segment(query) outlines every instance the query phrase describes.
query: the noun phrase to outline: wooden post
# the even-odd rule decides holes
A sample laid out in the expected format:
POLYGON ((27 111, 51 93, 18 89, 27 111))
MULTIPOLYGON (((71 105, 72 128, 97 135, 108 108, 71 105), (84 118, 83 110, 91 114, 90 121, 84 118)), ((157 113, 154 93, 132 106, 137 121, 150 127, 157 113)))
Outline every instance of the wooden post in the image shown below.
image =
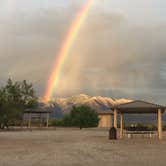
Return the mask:
POLYGON ((117 110, 115 108, 114 113, 114 127, 117 128, 117 110))
POLYGON ((42 114, 40 112, 40 127, 42 127, 42 114))
POLYGON ((161 109, 158 109, 158 137, 161 141, 162 137, 162 113, 161 109))
POLYGON ((123 123, 124 119, 124 116, 122 112, 120 114, 120 138, 122 139, 123 138, 123 134, 124 122, 123 123))
POLYGON ((31 113, 29 113, 28 122, 28 128, 31 128, 31 113))
POLYGON ((46 126, 48 129, 49 123, 49 113, 47 113, 47 119, 46 126))
POLYGON ((23 119, 21 122, 21 126, 20 126, 22 130, 23 126, 23 119))

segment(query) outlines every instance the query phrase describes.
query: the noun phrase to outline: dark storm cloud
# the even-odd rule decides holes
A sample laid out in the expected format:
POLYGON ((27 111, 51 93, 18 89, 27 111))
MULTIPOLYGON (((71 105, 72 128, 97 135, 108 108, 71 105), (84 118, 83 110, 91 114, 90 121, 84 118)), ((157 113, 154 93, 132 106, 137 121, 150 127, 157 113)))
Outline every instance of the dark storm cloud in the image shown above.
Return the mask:
MULTIPOLYGON (((134 98, 141 98, 153 100, 158 98, 162 99, 166 91, 165 89, 166 85, 165 77, 166 51, 165 47, 166 37, 166 32, 164 24, 147 24, 134 26, 130 26, 127 21, 126 18, 121 15, 115 14, 113 13, 109 16, 102 13, 99 13, 88 19, 90 20, 82 31, 83 36, 80 35, 80 38, 78 40, 81 45, 76 44, 75 48, 82 51, 78 54, 82 57, 82 62, 80 70, 79 79, 82 84, 83 90, 88 89, 88 86, 90 92, 99 94, 120 96, 126 97, 126 96, 134 98), (159 97, 161 94, 161 98, 159 97)), ((79 70, 73 68, 73 70, 79 70)), ((77 56, 79 55, 74 52, 77 56)))
MULTIPOLYGON (((120 97, 137 98, 157 101, 163 103, 166 96, 166 51, 165 47, 166 39, 166 22, 163 21, 153 22, 133 23, 123 12, 110 12, 107 5, 107 10, 103 7, 96 7, 90 12, 84 25, 83 25, 63 68, 61 71, 61 76, 58 88, 55 95, 61 96, 70 95, 78 93, 88 93, 92 95, 103 95, 115 97, 120 97)), ((72 2, 64 6, 64 2, 59 4, 58 7, 54 4, 50 5, 43 4, 40 8, 35 8, 30 12, 23 10, 19 10, 11 16, 6 18, 0 16, 2 25, 0 29, 0 58, 1 64, 0 68, 1 84, 9 77, 17 79, 27 79, 33 82, 39 95, 43 94, 45 89, 48 76, 53 67, 55 56, 58 52, 66 32, 81 4, 72 2)))
POLYGON ((16 11, 12 11, 12 15, 8 12, 4 17, 0 17, 0 21, 1 25, 0 32, 1 37, 0 40, 0 58, 1 64, 0 66, 1 82, 5 82, 8 77, 11 77, 17 79, 27 79, 31 81, 35 84, 37 88, 38 94, 43 95, 44 91, 49 74, 53 67, 55 56, 57 53, 63 40, 65 32, 69 26, 73 16, 78 7, 76 5, 71 8, 71 4, 67 5, 60 5, 61 3, 59 1, 59 5, 54 6, 53 8, 44 6, 45 8, 36 7, 32 10, 29 11, 23 9, 19 8, 18 7, 16 11), (61 10, 65 10, 64 14, 61 10))

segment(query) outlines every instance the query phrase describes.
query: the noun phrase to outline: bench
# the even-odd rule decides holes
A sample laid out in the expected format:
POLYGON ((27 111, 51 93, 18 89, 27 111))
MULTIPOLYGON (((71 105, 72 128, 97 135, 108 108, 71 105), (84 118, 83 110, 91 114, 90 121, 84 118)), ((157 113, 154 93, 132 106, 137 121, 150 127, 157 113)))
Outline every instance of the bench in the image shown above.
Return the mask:
POLYGON ((126 130, 125 135, 126 133, 128 138, 132 138, 134 134, 135 135, 143 135, 141 136, 148 135, 150 139, 151 137, 152 139, 152 135, 154 134, 154 131, 127 131, 126 130))

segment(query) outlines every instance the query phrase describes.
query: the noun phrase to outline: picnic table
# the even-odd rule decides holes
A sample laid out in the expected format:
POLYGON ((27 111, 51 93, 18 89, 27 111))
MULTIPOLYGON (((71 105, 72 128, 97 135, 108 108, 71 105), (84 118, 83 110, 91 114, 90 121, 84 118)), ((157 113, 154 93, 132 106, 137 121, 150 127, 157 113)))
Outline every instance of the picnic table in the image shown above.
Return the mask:
POLYGON ((133 138, 134 135, 140 135, 145 136, 146 135, 150 138, 152 138, 152 135, 156 132, 152 131, 126 131, 125 133, 127 136, 127 138, 133 138))

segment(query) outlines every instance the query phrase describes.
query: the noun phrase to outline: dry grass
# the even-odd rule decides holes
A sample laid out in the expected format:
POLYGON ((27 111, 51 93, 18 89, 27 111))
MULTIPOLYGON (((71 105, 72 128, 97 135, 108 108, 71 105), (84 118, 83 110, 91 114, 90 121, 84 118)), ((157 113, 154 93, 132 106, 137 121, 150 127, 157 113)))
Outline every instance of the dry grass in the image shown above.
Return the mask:
POLYGON ((142 139, 138 138, 127 140, 110 141, 107 139, 108 131, 99 129, 87 129, 81 131, 77 129, 61 129, 63 128, 52 131, 29 131, 7 132, 0 132, 0 166, 54 166, 52 165, 61 166, 115 166, 119 166, 123 165, 128 166, 166 166, 166 140, 160 141, 156 139, 150 139, 146 138, 142 139))

